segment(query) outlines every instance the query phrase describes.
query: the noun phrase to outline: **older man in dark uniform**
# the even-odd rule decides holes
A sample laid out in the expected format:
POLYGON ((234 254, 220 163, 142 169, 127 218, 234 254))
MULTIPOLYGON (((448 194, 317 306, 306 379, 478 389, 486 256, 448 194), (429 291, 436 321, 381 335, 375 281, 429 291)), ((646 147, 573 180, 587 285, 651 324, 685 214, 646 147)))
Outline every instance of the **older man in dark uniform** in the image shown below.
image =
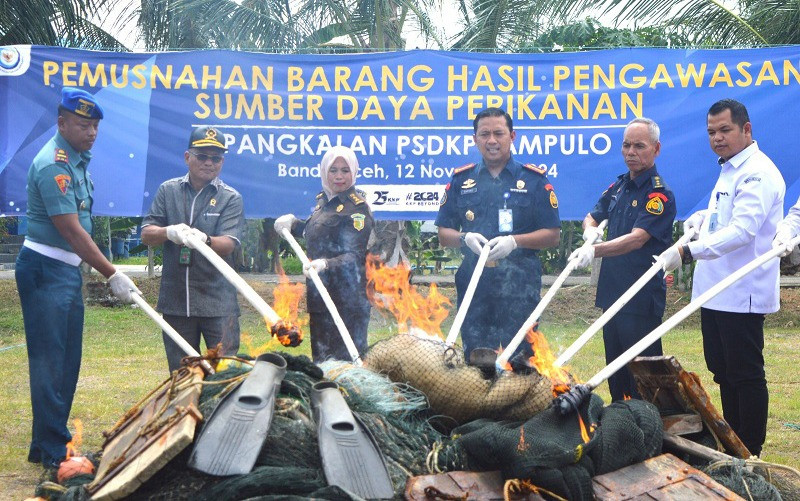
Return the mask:
POLYGON ((533 164, 521 164, 511 157, 511 146, 516 136, 511 118, 503 109, 489 108, 480 112, 473 121, 475 143, 482 155, 482 162, 457 168, 447 186, 436 221, 440 245, 462 248, 463 260, 456 274, 456 283, 459 306, 463 298, 483 245, 491 245, 487 263, 461 330, 463 347, 467 360, 475 348, 488 348, 496 350, 507 345, 539 302, 542 270, 537 251, 558 245, 560 234, 560 223, 557 198, 545 175, 545 169, 533 164))
MULTIPOLYGON (((596 306, 605 310, 615 303, 620 296, 653 265, 653 256, 660 254, 672 244, 672 226, 676 213, 674 196, 659 175, 654 160, 660 152, 659 126, 648 118, 636 118, 626 126, 621 150, 628 170, 605 190, 594 208, 583 220, 584 239, 593 238, 599 231, 597 227, 601 221, 608 219, 608 241, 577 249, 568 259, 578 261, 578 266, 587 266, 594 257, 603 257, 596 297, 596 306)), ((665 307, 666 287, 663 272, 659 272, 604 326, 603 333, 607 364, 614 360, 660 324, 665 307)), ((612 400, 628 397, 640 398, 633 377, 628 368, 623 368, 608 379, 612 400)), ((654 356, 663 354, 660 339, 642 352, 642 356, 654 356)))
POLYGON ((82 353, 82 339, 84 311, 80 265, 83 260, 108 278, 113 293, 123 302, 132 303, 131 292, 140 292, 128 277, 115 269, 98 248, 91 237, 92 229, 93 184, 87 170, 103 110, 93 95, 80 89, 64 87, 58 109, 57 132, 38 153, 29 169, 27 183, 28 204, 27 209, 28 233, 15 265, 15 275, 22 308, 28 354, 33 421, 28 461, 42 464, 47 468, 56 468, 65 457, 67 443, 72 439, 67 424, 78 379, 82 353))

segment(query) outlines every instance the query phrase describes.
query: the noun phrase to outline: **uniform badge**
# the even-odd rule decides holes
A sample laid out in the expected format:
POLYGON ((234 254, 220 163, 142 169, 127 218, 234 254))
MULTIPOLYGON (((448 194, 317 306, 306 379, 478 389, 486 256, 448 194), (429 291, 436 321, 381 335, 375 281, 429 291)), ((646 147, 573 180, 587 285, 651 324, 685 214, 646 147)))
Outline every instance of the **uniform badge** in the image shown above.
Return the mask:
POLYGON ((444 205, 446 203, 447 199, 447 192, 446 190, 443 194, 440 204, 440 206, 444 205))
POLYGON ((558 200, 556 195, 554 191, 550 191, 549 199, 551 207, 554 208, 558 208, 558 200))
POLYGON ((637 207, 638 205, 638 200, 633 200, 631 205, 634 207, 637 207))
POLYGON ((344 209, 344 205, 342 204, 341 204, 336 207, 336 212, 340 212, 344 209))
POLYGON ((65 195, 69 186, 71 182, 71 176, 64 174, 60 174, 55 176, 55 181, 60 191, 65 195))
POLYGON ((358 214, 352 214, 351 217, 353 220, 353 226, 357 231, 361 231, 364 228, 365 224, 365 216, 364 214, 360 214, 356 213, 358 214))
POLYGON ((217 202, 215 198, 212 198, 209 203, 213 207, 215 206, 217 202))
POLYGON ((84 99, 78 98, 78 104, 75 108, 74 113, 81 115, 85 117, 91 118, 95 105, 95 104, 91 102, 84 99))
POLYGON ((655 192, 648 195, 649 200, 646 205, 645 208, 647 212, 656 215, 661 215, 664 210, 664 202, 668 201, 668 197, 662 193, 655 192))
POLYGON ((470 210, 467 210, 465 214, 466 219, 469 221, 473 221, 475 216, 474 217, 474 213, 470 210))
POLYGON ((86 208, 86 206, 85 201, 82 200, 79 207, 80 210, 85 210, 86 208))
POLYGON ((469 178, 461 185, 461 189, 469 189, 475 187, 476 183, 474 179, 470 178, 469 178))
POLYGON ((55 162, 68 163, 68 153, 63 149, 57 148, 53 151, 55 152, 55 156, 54 160, 55 162))
POLYGON ((525 182, 522 180, 517 180, 516 184, 516 188, 521 190, 522 189, 525 187, 525 182))

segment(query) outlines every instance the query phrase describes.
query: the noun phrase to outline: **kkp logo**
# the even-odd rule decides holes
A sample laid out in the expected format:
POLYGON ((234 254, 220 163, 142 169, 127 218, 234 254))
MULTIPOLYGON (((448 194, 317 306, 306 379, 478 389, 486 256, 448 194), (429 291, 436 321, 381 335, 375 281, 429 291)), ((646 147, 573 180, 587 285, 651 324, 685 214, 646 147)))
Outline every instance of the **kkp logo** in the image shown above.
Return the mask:
POLYGON ((24 74, 28 69, 30 62, 30 45, 17 45, 15 46, 6 46, 0 47, 0 76, 14 76, 24 74))

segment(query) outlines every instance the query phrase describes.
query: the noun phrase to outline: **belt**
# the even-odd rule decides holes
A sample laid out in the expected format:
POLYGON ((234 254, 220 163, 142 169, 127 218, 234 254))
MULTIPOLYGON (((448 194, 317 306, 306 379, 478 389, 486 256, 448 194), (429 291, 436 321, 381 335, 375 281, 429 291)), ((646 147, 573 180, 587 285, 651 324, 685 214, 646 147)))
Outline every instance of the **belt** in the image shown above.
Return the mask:
POLYGON ((25 239, 23 246, 28 248, 38 253, 72 266, 79 266, 82 260, 77 254, 60 248, 44 244, 25 239))

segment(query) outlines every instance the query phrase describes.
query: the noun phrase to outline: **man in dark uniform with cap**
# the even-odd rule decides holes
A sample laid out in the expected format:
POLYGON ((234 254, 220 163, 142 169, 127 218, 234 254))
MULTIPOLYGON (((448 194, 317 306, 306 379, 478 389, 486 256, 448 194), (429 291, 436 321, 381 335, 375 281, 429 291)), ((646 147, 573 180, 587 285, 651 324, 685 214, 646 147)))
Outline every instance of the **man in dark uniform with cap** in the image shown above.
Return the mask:
MULTIPOLYGON (((585 241, 599 234, 598 226, 601 221, 608 219, 608 241, 580 248, 571 254, 569 260, 578 260, 578 266, 588 266, 594 257, 603 257, 597 289, 595 305, 605 310, 615 303, 653 264, 654 256, 659 255, 672 244, 672 226, 676 213, 674 196, 659 175, 655 165, 655 158, 660 153, 659 126, 648 118, 636 118, 626 126, 621 150, 629 172, 619 176, 602 195, 592 211, 583 220, 585 241)), ((663 272, 658 272, 603 328, 606 362, 610 363, 661 323, 665 307, 666 287, 663 272)), ((639 398, 634 379, 628 368, 624 367, 608 379, 612 400, 619 400, 626 397, 639 398)), ((640 354, 643 356, 663 355, 661 343, 659 339, 640 354)))
POLYGON ((511 117, 501 108, 488 108, 477 114, 473 122, 475 143, 482 155, 482 162, 457 168, 446 188, 436 221, 440 245, 461 248, 463 260, 455 276, 459 306, 462 301, 483 245, 490 245, 491 249, 487 262, 461 330, 462 342, 466 359, 475 348, 488 348, 496 350, 508 344, 539 302, 542 270, 537 250, 557 246, 560 238, 560 223, 557 198, 545 175, 546 171, 537 165, 517 163, 511 156, 511 145, 516 137, 511 117))
POLYGON ((22 308, 28 355, 33 422, 28 461, 56 468, 66 456, 66 444, 72 439, 67 424, 78 379, 81 360, 84 311, 80 265, 83 260, 108 278, 111 291, 124 303, 132 303, 131 292, 140 293, 130 278, 117 270, 100 251, 91 236, 92 228, 93 183, 87 170, 103 110, 93 95, 77 88, 63 87, 58 109, 57 132, 36 155, 28 172, 27 187, 28 203, 27 208, 28 232, 15 266, 15 275, 22 308))
MULTIPOLYGON (((239 246, 245 223, 242 197, 237 191, 220 180, 219 176, 227 149, 222 134, 214 127, 202 126, 193 129, 183 158, 189 170, 186 175, 166 181, 159 187, 150 209, 142 224, 142 242, 152 246, 164 244, 162 277, 157 308, 169 324, 199 352, 201 334, 208 348, 214 348, 221 343, 223 355, 235 355, 238 351, 240 338, 239 311, 236 289, 205 257, 192 248, 186 237, 191 234, 209 246, 233 267, 234 250, 239 246)), ((167 335, 163 335, 170 372, 178 369, 185 354, 167 335)))

